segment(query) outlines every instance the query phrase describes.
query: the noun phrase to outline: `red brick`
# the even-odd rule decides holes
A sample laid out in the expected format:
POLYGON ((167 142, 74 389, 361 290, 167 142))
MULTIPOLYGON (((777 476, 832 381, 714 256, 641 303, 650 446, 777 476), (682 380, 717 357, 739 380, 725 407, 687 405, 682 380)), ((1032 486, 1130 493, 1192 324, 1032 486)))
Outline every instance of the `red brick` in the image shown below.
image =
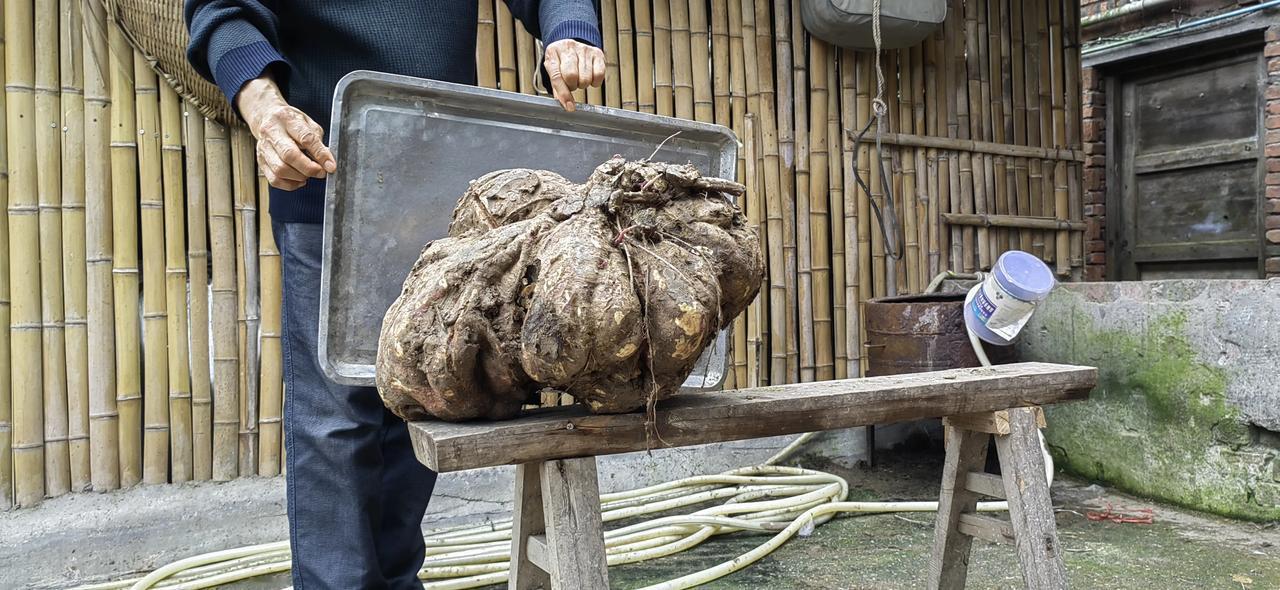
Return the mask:
POLYGON ((1280 200, 1280 186, 1266 186, 1266 197, 1269 199, 1273 199, 1280 200))
POLYGON ((1265 34, 1265 40, 1269 42, 1280 41, 1280 26, 1273 26, 1268 28, 1265 34))
POLYGON ((1280 116, 1272 115, 1266 116, 1266 128, 1269 130, 1275 130, 1280 129, 1280 116))
POLYGON ((1082 136, 1084 141, 1101 141, 1104 139, 1105 125, 1105 121, 1101 119, 1091 119, 1083 121, 1082 136))
POLYGON ((1280 257, 1267 258, 1265 262, 1265 270, 1268 275, 1280 274, 1280 257))
POLYGON ((1275 144, 1271 144, 1266 146, 1265 151, 1265 156, 1269 158, 1273 158, 1280 157, 1280 143, 1275 144))
POLYGON ((1087 258, 1087 264, 1105 264, 1106 260, 1106 256, 1105 253, 1090 253, 1087 258))
POLYGON ((1275 244, 1280 244, 1280 229, 1274 229, 1272 230, 1268 230, 1265 235, 1268 242, 1275 244))
POLYGON ((1267 60, 1267 68, 1269 73, 1280 73, 1280 59, 1273 58, 1267 60))
POLYGON ((1266 104, 1265 110, 1268 115, 1280 115, 1280 101, 1267 101, 1266 104))
POLYGON ((1089 204, 1105 204, 1105 191, 1098 190, 1087 191, 1085 201, 1089 204))
POLYGON ((1087 155, 1106 155, 1106 143, 1099 141, 1090 141, 1084 143, 1084 153, 1087 155))
POLYGON ((1271 84, 1267 86, 1265 93, 1265 98, 1268 100, 1280 100, 1280 84, 1271 84))
POLYGON ((1088 189, 1101 188, 1105 186, 1105 170, 1094 168, 1090 168, 1084 171, 1084 186, 1088 189))
POLYGON ((1280 214, 1280 187, 1267 187, 1267 195, 1268 197, 1265 212, 1269 214, 1280 214))
POLYGON ((1085 166, 1092 168, 1105 168, 1106 164, 1106 160, 1105 156, 1099 155, 1089 155, 1085 161, 1085 166))
POLYGON ((1264 50, 1264 55, 1267 57, 1271 57, 1280 56, 1280 42, 1275 42, 1271 43, 1267 43, 1264 50))
POLYGON ((1265 133, 1265 143, 1268 145, 1275 143, 1280 143, 1280 129, 1268 129, 1265 133))
POLYGON ((1265 219, 1265 226, 1267 230, 1280 229, 1280 215, 1267 215, 1265 219))
POLYGON ((1105 270, 1105 266, 1101 265, 1088 265, 1085 270, 1085 281, 1096 282, 1104 281, 1106 277, 1105 270))
POLYGON ((1268 186, 1275 186, 1280 185, 1280 173, 1269 173, 1265 175, 1264 184, 1268 186))

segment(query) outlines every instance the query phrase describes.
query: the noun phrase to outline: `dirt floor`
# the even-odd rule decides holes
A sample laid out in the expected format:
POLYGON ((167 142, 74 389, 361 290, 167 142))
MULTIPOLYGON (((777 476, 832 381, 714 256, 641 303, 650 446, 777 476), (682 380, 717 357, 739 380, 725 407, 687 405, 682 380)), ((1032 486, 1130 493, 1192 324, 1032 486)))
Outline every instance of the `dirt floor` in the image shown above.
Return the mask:
MULTIPOLYGON (((1074 588, 1121 589, 1180 588, 1249 590, 1280 589, 1280 525, 1232 521, 1147 502, 1080 481, 1059 476, 1053 488, 1061 540, 1065 548, 1069 576, 1074 588), (1128 512, 1152 509, 1154 524, 1136 524, 1089 520, 1086 515, 1110 507, 1128 512)), ((703 587, 710 589, 911 589, 923 587, 932 533, 932 516, 920 513, 843 518, 821 526, 809 537, 795 539, 753 566, 703 587)), ((90 543, 52 533, 10 535, 17 520, 12 512, 0 516, 0 588, 64 588, 68 579, 98 578, 94 572, 111 571, 110 546, 120 550, 148 545, 137 527, 99 527, 90 543), (39 555, 60 555, 57 564, 39 555)), ((942 456, 936 451, 881 453, 875 468, 847 470, 829 466, 815 466, 840 473, 851 482, 851 499, 933 499, 942 456)), ((254 493, 255 487, 281 485, 279 479, 222 485, 227 502, 214 512, 174 503, 175 514, 182 514, 180 527, 192 532, 219 522, 222 527, 254 523, 268 541, 283 528, 283 509, 276 495, 254 493)), ((696 571, 744 553, 765 539, 761 536, 735 535, 716 539, 678 556, 611 569, 614 588, 636 588, 696 571)), ((1012 548, 975 541, 968 588, 995 589, 1022 588, 1012 548)), ((154 488, 118 495, 153 504, 164 493, 181 498, 208 486, 184 486, 181 492, 154 488)), ((280 576, 238 585, 237 589, 277 590, 288 585, 287 578, 280 576)), ((193 547, 170 547, 161 561, 219 548, 216 541, 193 547)))

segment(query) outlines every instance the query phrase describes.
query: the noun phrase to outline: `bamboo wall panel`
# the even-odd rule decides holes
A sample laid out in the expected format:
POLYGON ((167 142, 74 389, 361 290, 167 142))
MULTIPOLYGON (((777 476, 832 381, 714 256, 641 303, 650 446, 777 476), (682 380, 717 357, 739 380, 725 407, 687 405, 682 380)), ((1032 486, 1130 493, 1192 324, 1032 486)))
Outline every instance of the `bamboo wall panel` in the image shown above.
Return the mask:
MULTIPOLYGON (((0 352, 0 510, 64 492, 281 473, 283 467, 280 257, 272 238, 265 181, 254 165, 253 139, 244 128, 210 121, 166 83, 150 59, 130 44, 102 3, 71 0, 3 0, 0 186, 8 201, 0 223, 0 352)), ((749 188, 739 203, 761 235, 768 270, 762 294, 734 324, 729 387, 858 376, 865 367, 863 304, 871 298, 919 291, 940 270, 986 270, 1005 249, 1021 248, 1045 259, 1064 278, 1078 277, 1083 256, 1077 3, 1070 0, 951 0, 947 20, 923 44, 881 55, 884 90, 880 95, 874 55, 830 46, 805 32, 795 0, 606 0, 600 4, 608 77, 604 88, 575 93, 584 102, 719 123, 739 136, 739 179, 749 188), (858 142, 878 93, 888 106, 876 149, 876 126, 858 142)), ((533 94, 537 81, 536 43, 499 0, 479 0, 477 71, 481 85, 533 94)))

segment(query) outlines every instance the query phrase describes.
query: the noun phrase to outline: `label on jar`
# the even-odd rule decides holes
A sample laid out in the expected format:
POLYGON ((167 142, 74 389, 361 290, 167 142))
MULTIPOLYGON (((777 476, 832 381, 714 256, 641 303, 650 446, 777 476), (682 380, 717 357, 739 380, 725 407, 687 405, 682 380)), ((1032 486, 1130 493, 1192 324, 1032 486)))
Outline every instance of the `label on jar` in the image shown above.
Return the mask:
POLYGON ((1010 294, 999 284, 994 275, 989 275, 972 300, 972 307, 975 317, 990 330, 1006 340, 1013 340, 1027 322, 1035 308, 1036 304, 1018 299, 1010 294))

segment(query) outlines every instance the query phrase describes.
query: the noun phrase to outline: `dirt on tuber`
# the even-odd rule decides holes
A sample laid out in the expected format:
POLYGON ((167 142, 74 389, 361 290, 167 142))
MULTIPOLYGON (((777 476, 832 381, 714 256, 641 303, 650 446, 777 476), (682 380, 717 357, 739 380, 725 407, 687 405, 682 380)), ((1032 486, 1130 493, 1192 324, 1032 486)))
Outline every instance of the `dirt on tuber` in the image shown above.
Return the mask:
POLYGON ((433 416, 450 421, 512 418, 544 388, 566 392, 594 413, 621 413, 645 408, 677 392, 706 347, 758 295, 764 270, 759 237, 733 202, 746 188, 732 181, 701 176, 694 166, 614 158, 597 167, 585 184, 575 184, 549 171, 518 169, 496 171, 473 181, 454 211, 448 237, 428 242, 406 280, 401 294, 385 315, 376 360, 377 386, 387 407, 409 421, 433 416))

